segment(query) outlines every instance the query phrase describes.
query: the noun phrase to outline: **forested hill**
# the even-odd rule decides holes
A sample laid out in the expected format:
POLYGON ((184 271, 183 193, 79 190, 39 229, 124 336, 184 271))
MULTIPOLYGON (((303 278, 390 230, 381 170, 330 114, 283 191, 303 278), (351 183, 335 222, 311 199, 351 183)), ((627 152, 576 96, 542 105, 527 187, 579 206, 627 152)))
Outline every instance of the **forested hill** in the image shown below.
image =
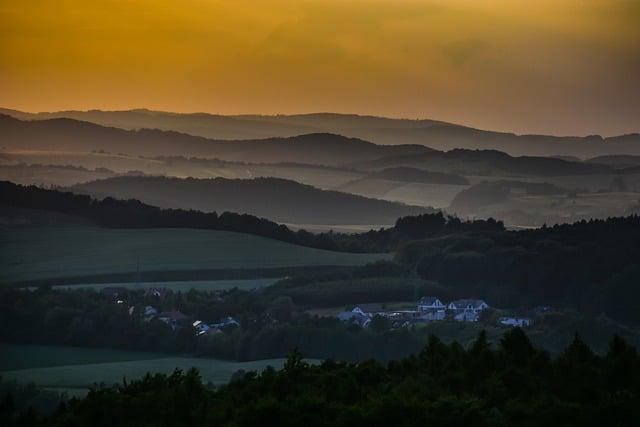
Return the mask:
POLYGON ((555 360, 543 351, 534 348, 522 330, 516 328, 506 333, 496 348, 489 344, 483 332, 467 350, 456 343, 446 345, 433 336, 419 355, 386 364, 370 361, 355 364, 329 361, 316 365, 307 364, 300 353, 293 352, 280 372, 269 368, 261 374, 238 372, 231 383, 216 389, 206 387, 196 371, 148 375, 144 379, 125 383, 117 387, 93 390, 86 398, 72 401, 46 418, 33 413, 20 414, 7 404, 4 410, 7 425, 104 426, 120 425, 225 426, 249 426, 264 425, 321 427, 338 426, 545 426, 631 426, 640 424, 640 360, 637 350, 618 337, 613 337, 607 355, 597 356, 578 336, 555 360))
POLYGON ((594 220, 524 231, 512 231, 497 233, 467 233, 414 241, 402 246, 395 256, 399 262, 414 267, 421 278, 437 282, 460 292, 487 296, 496 306, 515 307, 530 307, 541 304, 575 308, 581 312, 596 316, 602 314, 621 322, 640 325, 640 221, 640 215, 622 218, 610 218, 606 220, 594 220))
POLYGON ((393 224, 398 217, 434 212, 434 210, 364 197, 335 191, 323 190, 293 181, 276 178, 232 179, 220 178, 206 179, 155 177, 117 177, 75 185, 70 190, 79 193, 85 193, 100 198, 109 196, 121 199, 136 199, 163 208, 175 208, 192 209, 207 212, 242 212, 284 223, 307 224, 393 224))
POLYGON ((301 245, 331 250, 351 252, 380 252, 393 250, 397 245, 409 240, 465 231, 497 231, 504 230, 503 224, 492 219, 463 222, 456 218, 446 218, 441 212, 397 219, 394 227, 359 234, 327 233, 314 234, 303 230, 293 231, 287 227, 269 220, 251 215, 227 212, 221 213, 179 209, 163 209, 143 203, 137 200, 120 200, 110 197, 100 200, 95 199, 89 196, 41 188, 34 186, 23 186, 0 180, 0 206, 48 210, 87 218, 102 226, 121 228, 155 228, 170 227, 212 229, 248 233, 301 245))

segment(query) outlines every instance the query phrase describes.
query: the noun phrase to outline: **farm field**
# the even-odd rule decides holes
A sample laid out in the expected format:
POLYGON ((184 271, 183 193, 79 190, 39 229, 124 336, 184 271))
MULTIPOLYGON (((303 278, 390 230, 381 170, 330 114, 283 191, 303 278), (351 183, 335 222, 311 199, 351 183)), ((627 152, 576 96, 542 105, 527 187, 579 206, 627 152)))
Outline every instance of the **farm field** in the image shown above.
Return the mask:
POLYGON ((141 360, 147 360, 157 358, 167 358, 165 354, 124 350, 93 348, 39 345, 17 344, 0 343, 0 372, 4 371, 35 368, 53 367, 57 366, 114 362, 141 360))
POLYGON ((33 360, 34 367, 6 370, 2 366, 9 366, 3 357, 0 367, 0 376, 9 381, 14 380, 21 383, 32 383, 52 391, 65 392, 70 395, 83 395, 95 384, 113 385, 122 382, 124 378, 131 380, 143 377, 147 372, 168 374, 177 369, 187 370, 191 368, 198 368, 204 382, 221 384, 229 381, 233 373, 241 369, 248 371, 260 371, 269 366, 279 370, 287 359, 273 359, 245 362, 233 362, 211 359, 176 357, 160 357, 156 354, 146 353, 147 359, 143 359, 145 353, 119 352, 113 350, 68 348, 60 347, 8 345, 2 344, 0 348, 9 350, 11 354, 31 355, 34 351, 39 352, 41 358, 50 358, 70 362, 81 362, 55 366, 42 367, 37 360, 33 360), (117 360, 119 353, 123 356, 130 353, 131 359, 117 360))
POLYGON ((25 282, 33 280, 136 272, 139 262, 139 271, 191 271, 217 269, 252 269, 283 267, 360 265, 377 260, 389 258, 391 254, 363 254, 341 253, 303 247, 283 242, 247 234, 223 231, 186 229, 108 229, 90 225, 58 227, 46 224, 39 226, 16 227, 12 226, 0 227, 0 283, 25 282))
POLYGON ((202 291, 211 291, 224 290, 236 288, 243 290, 248 290, 257 289, 272 285, 281 278, 267 278, 265 279, 227 280, 170 281, 164 282, 145 282, 85 284, 63 285, 58 285, 51 287, 54 289, 91 289, 98 291, 106 287, 116 286, 132 290, 142 290, 154 287, 159 288, 169 289, 175 292, 187 292, 191 290, 202 291))

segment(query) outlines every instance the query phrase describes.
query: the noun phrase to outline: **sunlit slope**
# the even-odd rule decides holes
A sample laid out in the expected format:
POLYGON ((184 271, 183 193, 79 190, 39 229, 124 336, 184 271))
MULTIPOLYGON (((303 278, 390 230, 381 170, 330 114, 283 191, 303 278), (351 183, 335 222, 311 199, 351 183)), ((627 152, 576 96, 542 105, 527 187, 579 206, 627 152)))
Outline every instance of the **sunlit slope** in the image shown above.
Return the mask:
POLYGON ((303 247, 252 235, 221 231, 185 229, 107 229, 89 225, 67 226, 38 225, 33 227, 3 227, 0 237, 0 282, 21 282, 33 280, 136 272, 138 261, 140 272, 161 271, 190 271, 220 269, 255 269, 280 267, 358 265, 388 257, 386 254, 348 254, 303 247))

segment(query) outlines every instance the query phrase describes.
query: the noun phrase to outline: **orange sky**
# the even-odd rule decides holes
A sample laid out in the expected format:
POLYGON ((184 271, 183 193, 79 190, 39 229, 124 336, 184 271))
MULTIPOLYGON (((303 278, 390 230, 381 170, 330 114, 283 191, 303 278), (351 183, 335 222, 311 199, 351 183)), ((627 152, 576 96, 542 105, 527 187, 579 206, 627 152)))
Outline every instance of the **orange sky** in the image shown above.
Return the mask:
POLYGON ((31 111, 70 109, 125 109, 142 107, 175 111, 203 111, 215 113, 289 113, 329 111, 441 119, 490 129, 563 134, 611 134, 640 131, 640 0, 297 0, 1 0, 0 5, 0 106, 31 111))

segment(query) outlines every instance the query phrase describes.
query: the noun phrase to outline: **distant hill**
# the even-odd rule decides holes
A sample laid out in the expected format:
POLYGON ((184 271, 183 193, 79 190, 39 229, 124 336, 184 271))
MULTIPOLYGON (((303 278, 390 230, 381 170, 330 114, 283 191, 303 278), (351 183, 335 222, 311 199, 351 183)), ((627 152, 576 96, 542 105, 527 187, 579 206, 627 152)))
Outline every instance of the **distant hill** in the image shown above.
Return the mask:
POLYGON ((165 130, 171 130, 214 139, 247 139, 277 137, 286 137, 309 133, 338 133, 342 134, 346 131, 356 131, 366 129, 418 129, 445 123, 431 120, 394 119, 381 117, 331 113, 320 113, 289 115, 221 115, 201 113, 178 113, 155 111, 144 109, 117 111, 103 111, 99 110, 28 113, 15 110, 0 108, 0 112, 24 120, 40 120, 58 118, 69 118, 128 130, 147 128, 165 130))
POLYGON ((622 169, 625 168, 640 166, 640 155, 609 155, 607 156, 600 156, 588 159, 586 162, 600 164, 608 165, 613 167, 622 169))
POLYGON ((216 158, 233 161, 260 162, 292 162, 322 165, 336 165, 374 159, 390 155, 402 155, 424 153, 432 150, 423 146, 380 146, 359 139, 324 133, 319 133, 283 138, 271 138, 258 140, 230 141, 213 140, 171 131, 152 130, 148 129, 130 130, 102 126, 87 122, 64 118, 41 120, 19 120, 6 115, 0 115, 1 148, 29 150, 80 151, 101 151, 148 156, 182 156, 216 158))
POLYGON ((70 187, 71 191, 88 194, 97 197, 111 196, 122 199, 135 199, 164 208, 194 209, 209 212, 214 211, 221 212, 226 211, 252 214, 261 217, 266 217, 279 222, 301 224, 371 224, 376 225, 393 224, 398 217, 425 213, 433 210, 332 191, 321 190, 314 187, 287 180, 274 178, 240 179, 184 179, 160 177, 116 177, 77 185, 70 187))
POLYGON ((542 196, 565 195, 569 191, 555 185, 547 183, 532 183, 519 181, 505 180, 479 183, 459 192, 454 198, 449 209, 454 212, 464 215, 473 215, 477 209, 489 205, 508 202, 514 195, 521 196, 542 196))
POLYGON ((358 169, 369 170, 377 170, 389 168, 410 167, 434 171, 467 175, 524 175, 557 176, 583 175, 601 173, 611 173, 612 167, 593 163, 574 162, 552 157, 543 157, 525 156, 515 157, 503 152, 492 150, 476 150, 456 149, 446 152, 433 151, 426 154, 391 156, 369 161, 355 163, 350 165, 358 169))
POLYGON ((469 183, 465 177, 456 174, 439 172, 434 172, 408 167, 396 167, 381 170, 370 174, 364 179, 384 179, 394 181, 418 183, 439 184, 462 185, 468 185, 469 183))
POLYGON ((113 111, 68 111, 32 114, 1 108, 0 112, 23 119, 71 118, 126 129, 150 128, 176 131, 214 139, 249 139, 275 137, 287 137, 309 133, 333 133, 363 139, 378 144, 419 144, 445 151, 456 148, 477 149, 495 149, 514 155, 528 155, 543 156, 560 155, 584 158, 610 154, 640 154, 640 133, 604 138, 598 135, 583 137, 572 136, 518 135, 512 133, 488 131, 432 120, 411 120, 347 114, 321 113, 290 115, 244 115, 226 116, 201 113, 183 114, 145 110, 113 111))

